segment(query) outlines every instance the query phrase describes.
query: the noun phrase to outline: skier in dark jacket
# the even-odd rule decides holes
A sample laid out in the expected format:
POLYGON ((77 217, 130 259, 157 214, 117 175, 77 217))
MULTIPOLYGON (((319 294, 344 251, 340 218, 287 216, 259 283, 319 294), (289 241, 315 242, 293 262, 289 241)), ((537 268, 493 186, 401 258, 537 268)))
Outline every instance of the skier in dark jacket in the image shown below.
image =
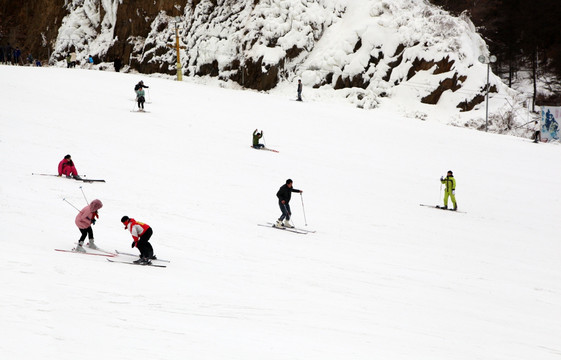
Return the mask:
POLYGON ((148 86, 144 85, 143 81, 140 81, 140 82, 136 84, 134 88, 135 92, 140 89, 145 88, 149 88, 148 86))
POLYGON ((253 133, 253 148, 258 149, 265 147, 264 146, 264 145, 259 143, 259 141, 263 136, 263 129, 259 134, 258 129, 254 129, 256 130, 253 133))
POLYGON ((301 95, 302 93, 302 84, 300 79, 298 80, 297 93, 297 101, 302 101, 301 95))
POLYGON ((303 190, 293 189, 293 182, 291 179, 287 179, 285 185, 281 186, 276 195, 279 200, 279 206, 281 210, 282 214, 279 218, 275 224, 275 227, 286 227, 291 228, 295 227, 290 224, 291 211, 289 203, 291 198, 291 192, 303 193, 303 190))

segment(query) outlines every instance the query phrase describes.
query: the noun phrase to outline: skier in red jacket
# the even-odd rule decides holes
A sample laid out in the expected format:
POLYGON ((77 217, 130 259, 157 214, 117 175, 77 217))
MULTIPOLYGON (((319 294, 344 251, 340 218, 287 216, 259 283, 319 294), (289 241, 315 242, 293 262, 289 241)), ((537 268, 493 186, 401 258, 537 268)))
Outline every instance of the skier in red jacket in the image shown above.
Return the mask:
POLYGON ((138 222, 134 219, 127 216, 123 216, 121 221, 125 226, 125 230, 129 230, 133 238, 133 241, 131 245, 132 248, 137 247, 140 252, 140 258, 133 263, 135 263, 144 265, 151 264, 151 259, 156 259, 154 252, 149 240, 153 233, 152 228, 148 225, 142 222, 138 222))
POLYGON ((71 155, 66 155, 60 162, 58 166, 58 176, 62 176, 63 174, 67 177, 73 177, 77 179, 81 179, 80 178, 77 171, 75 166, 71 158, 71 155))

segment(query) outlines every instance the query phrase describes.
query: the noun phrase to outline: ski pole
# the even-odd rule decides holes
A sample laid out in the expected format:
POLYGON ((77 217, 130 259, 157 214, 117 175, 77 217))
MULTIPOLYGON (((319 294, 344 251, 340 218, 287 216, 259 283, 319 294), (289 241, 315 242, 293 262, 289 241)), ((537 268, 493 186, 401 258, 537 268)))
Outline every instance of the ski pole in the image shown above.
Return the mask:
POLYGON ((148 88, 147 94, 148 92, 147 100, 151 102, 151 98, 150 89, 148 88))
POLYGON ((80 186, 80 189, 82 193, 87 204, 88 205, 89 205, 89 201, 87 199, 83 190, 82 186, 80 186))
POLYGON ((263 136, 263 143, 266 148, 266 141, 264 135, 263 136))
POLYGON ((71 203, 64 198, 63 197, 63 201, 64 201, 66 202, 79 212, 81 211, 77 208, 71 203))
POLYGON ((303 197, 302 193, 300 193, 301 197, 301 199, 303 211, 305 222, 305 226, 307 226, 307 223, 305 211, 303 199, 303 197))

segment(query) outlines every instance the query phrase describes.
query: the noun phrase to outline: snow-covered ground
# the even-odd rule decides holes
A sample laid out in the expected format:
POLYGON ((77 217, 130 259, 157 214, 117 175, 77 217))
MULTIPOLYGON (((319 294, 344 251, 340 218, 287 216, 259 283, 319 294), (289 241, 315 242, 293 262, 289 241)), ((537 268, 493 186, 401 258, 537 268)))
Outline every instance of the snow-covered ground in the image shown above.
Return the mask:
POLYGON ((1 336, 0 351, 3 359, 362 359, 509 359, 560 359, 561 352, 560 195, 560 147, 402 117, 386 110, 359 110, 348 105, 289 101, 294 91, 269 95, 118 73, 56 68, 25 68, 0 66, 0 161, 1 336), (148 223, 155 229, 151 242, 158 256, 172 261, 166 269, 112 264, 101 257, 55 252, 54 248, 71 248, 79 236, 73 208, 61 200, 65 198, 80 209, 86 204, 81 189, 89 200, 100 199, 104 204, 93 233, 100 248, 130 251, 131 238, 119 221, 123 214, 148 223), (302 235, 256 226, 279 216, 275 193, 288 177, 293 179, 295 187, 304 190, 302 198, 296 193, 291 203, 296 226, 305 227, 303 201, 308 227, 318 233, 302 235), (441 202, 439 177, 450 169, 455 173, 460 214, 418 206, 441 202), (101 184, 84 184, 61 178, 30 175, 34 173, 55 173, 59 160, 71 153, 80 173, 108 181, 101 184), (133 113, 133 85, 141 79, 149 86, 149 113, 133 113), (256 151, 249 147, 254 128, 264 129, 266 145, 281 152, 256 151))

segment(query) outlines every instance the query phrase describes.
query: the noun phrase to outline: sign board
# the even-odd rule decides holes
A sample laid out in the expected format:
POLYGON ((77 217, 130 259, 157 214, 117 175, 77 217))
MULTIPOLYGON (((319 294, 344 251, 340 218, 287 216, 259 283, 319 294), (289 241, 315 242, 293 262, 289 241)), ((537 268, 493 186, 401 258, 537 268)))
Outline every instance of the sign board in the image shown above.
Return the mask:
POLYGON ((542 141, 546 141, 559 140, 560 130, 559 121, 561 121, 561 107, 551 107, 545 106, 541 108, 541 137, 542 141))

